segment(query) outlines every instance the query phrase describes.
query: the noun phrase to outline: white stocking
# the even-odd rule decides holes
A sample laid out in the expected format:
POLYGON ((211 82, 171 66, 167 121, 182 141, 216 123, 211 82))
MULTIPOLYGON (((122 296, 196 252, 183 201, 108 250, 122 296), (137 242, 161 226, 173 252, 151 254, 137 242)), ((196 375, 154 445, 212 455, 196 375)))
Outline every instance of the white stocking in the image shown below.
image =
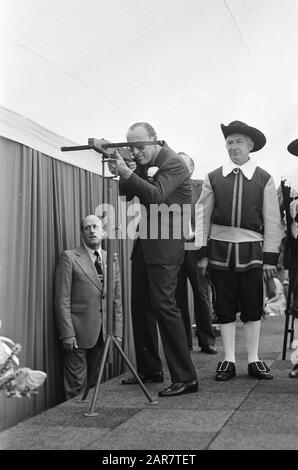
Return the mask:
POLYGON ((248 358, 248 363, 259 361, 258 353, 259 345, 259 340, 261 324, 261 323, 260 319, 259 321, 251 321, 244 323, 244 331, 245 337, 246 347, 248 358))
POLYGON ((233 323, 221 324, 220 327, 221 331, 221 335, 223 343, 225 356, 225 360, 228 361, 235 363, 235 338, 236 326, 236 322, 231 322, 233 323))

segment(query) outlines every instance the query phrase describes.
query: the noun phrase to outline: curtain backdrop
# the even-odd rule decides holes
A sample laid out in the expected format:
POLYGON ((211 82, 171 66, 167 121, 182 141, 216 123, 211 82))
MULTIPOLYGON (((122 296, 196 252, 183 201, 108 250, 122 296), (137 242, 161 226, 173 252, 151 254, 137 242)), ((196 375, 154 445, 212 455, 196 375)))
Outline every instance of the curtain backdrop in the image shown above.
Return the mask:
MULTIPOLYGON (((96 208, 102 201, 102 178, 98 175, 57 160, 16 142, 0 137, 0 200, 2 221, 0 231, 1 262, 0 267, 0 294, 1 304, 0 317, 2 324, 0 335, 7 336, 22 345, 20 356, 21 365, 45 371, 49 376, 37 395, 22 399, 8 398, 2 393, 0 397, 0 431, 22 420, 57 404, 64 399, 62 383, 62 357, 54 318, 53 299, 54 274, 58 256, 62 250, 74 248, 80 244, 80 219, 86 215, 95 212, 96 208)), ((130 255, 132 244, 131 240, 123 239, 115 242, 113 249, 117 252, 122 276, 123 311, 124 315, 124 351, 134 363, 134 356, 130 310, 130 255)), ((123 362, 114 352, 113 376, 123 372, 123 362)), ((115 208, 118 195, 118 183, 112 180, 112 197, 115 208)), ((121 205, 119 212, 120 225, 125 226, 126 210, 121 205)))

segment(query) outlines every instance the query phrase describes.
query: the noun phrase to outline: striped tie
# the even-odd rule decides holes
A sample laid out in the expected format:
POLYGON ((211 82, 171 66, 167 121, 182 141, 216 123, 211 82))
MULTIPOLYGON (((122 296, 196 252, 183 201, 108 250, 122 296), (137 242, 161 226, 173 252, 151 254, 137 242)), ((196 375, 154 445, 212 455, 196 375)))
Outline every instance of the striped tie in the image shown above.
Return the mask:
POLYGON ((95 260, 94 264, 100 280, 103 284, 103 272, 102 268, 101 259, 98 251, 94 251, 94 255, 96 256, 96 260, 95 260))

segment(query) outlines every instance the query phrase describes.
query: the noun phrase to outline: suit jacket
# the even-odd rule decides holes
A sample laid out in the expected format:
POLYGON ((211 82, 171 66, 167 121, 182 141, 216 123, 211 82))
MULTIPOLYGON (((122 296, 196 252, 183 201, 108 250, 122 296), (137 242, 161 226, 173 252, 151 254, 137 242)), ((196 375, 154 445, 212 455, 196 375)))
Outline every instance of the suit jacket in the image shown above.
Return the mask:
MULTIPOLYGON (((105 280, 107 279, 106 266, 107 253, 102 249, 102 253, 104 270, 104 285, 102 285, 97 272, 88 252, 83 244, 78 248, 64 251, 60 256, 56 270, 55 285, 55 304, 56 316, 60 339, 64 339, 75 336, 79 348, 90 348, 94 346, 98 338, 101 329, 102 327, 104 338, 106 334, 106 284, 105 280)), ((122 312, 121 293, 120 274, 118 265, 117 264, 114 285, 114 336, 118 336, 122 337, 122 312)))
POLYGON ((136 243, 141 243, 146 264, 182 264, 184 256, 184 242, 182 222, 183 206, 191 203, 191 187, 189 171, 183 160, 165 143, 152 166, 159 168, 150 182, 147 175, 148 167, 137 167, 136 171, 126 180, 119 183, 119 192, 130 200, 136 195, 145 210, 141 215, 139 226, 139 237, 136 243))

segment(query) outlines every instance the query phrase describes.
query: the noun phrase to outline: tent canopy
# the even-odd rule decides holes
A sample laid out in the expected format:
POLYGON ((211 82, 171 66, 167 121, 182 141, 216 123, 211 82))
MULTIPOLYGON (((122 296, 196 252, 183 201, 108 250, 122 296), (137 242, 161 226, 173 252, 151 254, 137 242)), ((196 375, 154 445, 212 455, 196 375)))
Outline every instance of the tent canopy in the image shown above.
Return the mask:
POLYGON ((117 141, 125 140, 127 128, 135 121, 148 121, 154 126, 160 139, 165 139, 174 150, 187 152, 195 159, 196 165, 194 176, 203 178, 207 172, 222 164, 227 155, 220 126, 234 120, 241 120, 261 130, 267 136, 267 146, 255 155, 259 163, 272 174, 277 184, 282 174, 297 166, 297 160, 286 151, 287 144, 298 136, 297 114, 298 110, 298 30, 297 26, 298 4, 295 0, 120 0, 0 0, 1 14, 1 77, 0 96, 2 105, 32 120, 51 131, 80 144, 86 144, 89 136, 117 141))

